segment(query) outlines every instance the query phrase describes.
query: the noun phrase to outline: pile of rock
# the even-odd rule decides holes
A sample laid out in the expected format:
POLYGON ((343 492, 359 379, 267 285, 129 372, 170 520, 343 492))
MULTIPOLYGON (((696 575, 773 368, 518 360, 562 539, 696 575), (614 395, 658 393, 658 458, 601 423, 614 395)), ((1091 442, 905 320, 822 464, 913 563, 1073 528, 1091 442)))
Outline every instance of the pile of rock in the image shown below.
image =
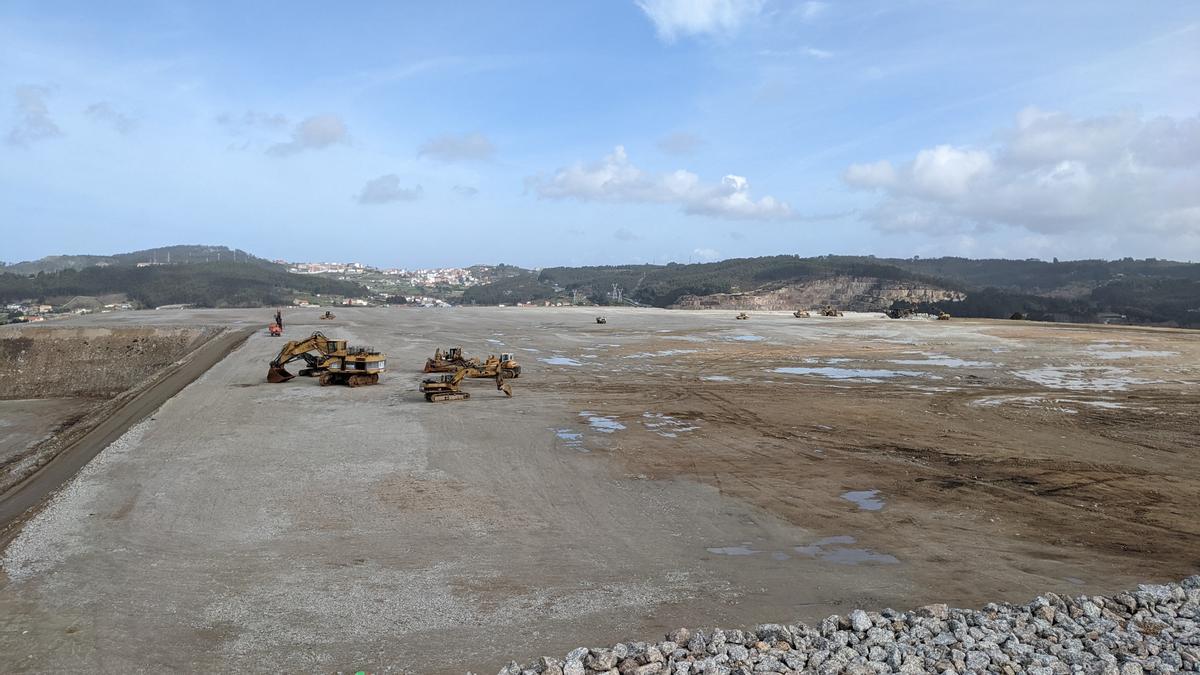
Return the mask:
POLYGON ((1016 674, 1102 673, 1109 674, 1200 672, 1200 576, 1192 576, 1179 583, 1148 585, 1110 597, 1063 597, 1050 592, 1025 605, 989 604, 979 612, 932 604, 909 612, 856 610, 845 616, 828 616, 817 629, 804 625, 764 624, 752 631, 676 629, 658 643, 632 642, 599 649, 578 648, 561 659, 545 657, 525 667, 511 661, 499 675, 727 675, 757 673, 957 673, 994 672, 1016 674))

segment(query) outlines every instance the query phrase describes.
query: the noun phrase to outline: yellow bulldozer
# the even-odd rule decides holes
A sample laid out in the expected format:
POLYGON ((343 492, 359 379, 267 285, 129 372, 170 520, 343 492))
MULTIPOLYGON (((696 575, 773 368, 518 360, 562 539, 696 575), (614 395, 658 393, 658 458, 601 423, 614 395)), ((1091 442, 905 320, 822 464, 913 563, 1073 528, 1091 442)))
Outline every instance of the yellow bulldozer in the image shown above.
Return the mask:
POLYGON ((521 371, 521 366, 515 359, 511 353, 503 353, 498 357, 495 355, 490 355, 479 367, 477 372, 481 374, 470 374, 467 376, 476 378, 485 377, 493 377, 490 373, 496 370, 501 370, 505 379, 515 379, 520 377, 521 371))
POLYGON ((459 368, 476 368, 480 366, 478 359, 466 359, 461 347, 451 347, 444 350, 438 348, 432 358, 427 359, 423 372, 428 373, 454 372, 459 368))
POLYGON ((463 379, 468 377, 477 378, 489 377, 495 379, 497 390, 502 392, 508 397, 512 396, 511 386, 504 382, 503 369, 482 369, 474 367, 460 367, 452 373, 424 379, 419 387, 427 402, 440 402, 466 400, 470 398, 470 393, 460 388, 463 379))
POLYGON ((749 315, 744 312, 740 312, 735 318, 735 319, 740 320, 747 320, 749 319, 749 315))
POLYGON ((606 317, 602 316, 597 316, 595 320, 596 324, 605 324, 608 322, 607 321, 606 317))
POLYGON ((795 318, 809 318, 810 315, 808 311, 802 310, 797 310, 792 313, 795 318))
POLYGON ((299 375, 319 377, 321 386, 339 384, 353 387, 377 383, 380 375, 386 368, 386 359, 383 354, 371 348, 350 348, 345 340, 328 338, 319 332, 314 332, 310 337, 300 341, 289 341, 270 363, 267 378, 269 383, 279 383, 288 381, 296 377, 286 369, 286 365, 294 361, 303 360, 306 367, 299 371, 299 375))
POLYGON ((820 312, 821 316, 830 317, 839 317, 843 316, 842 311, 836 308, 831 305, 827 305, 822 308, 820 312))

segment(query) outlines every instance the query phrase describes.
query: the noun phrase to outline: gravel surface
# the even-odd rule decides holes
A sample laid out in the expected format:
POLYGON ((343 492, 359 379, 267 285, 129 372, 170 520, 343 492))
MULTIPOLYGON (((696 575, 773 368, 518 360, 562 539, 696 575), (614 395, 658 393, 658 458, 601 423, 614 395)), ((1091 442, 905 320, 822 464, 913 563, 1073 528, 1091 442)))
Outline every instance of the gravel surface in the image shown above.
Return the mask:
POLYGON ((660 642, 627 642, 607 648, 577 648, 561 659, 544 657, 524 667, 511 661, 498 675, 606 675, 795 673, 1027 673, 1038 675, 1077 673, 1115 674, 1200 672, 1200 574, 1171 584, 1147 585, 1109 597, 1089 596, 1065 597, 1050 592, 1024 605, 990 604, 977 611, 931 604, 909 612, 855 610, 844 616, 829 616, 819 626, 763 624, 751 631, 675 629, 660 642))

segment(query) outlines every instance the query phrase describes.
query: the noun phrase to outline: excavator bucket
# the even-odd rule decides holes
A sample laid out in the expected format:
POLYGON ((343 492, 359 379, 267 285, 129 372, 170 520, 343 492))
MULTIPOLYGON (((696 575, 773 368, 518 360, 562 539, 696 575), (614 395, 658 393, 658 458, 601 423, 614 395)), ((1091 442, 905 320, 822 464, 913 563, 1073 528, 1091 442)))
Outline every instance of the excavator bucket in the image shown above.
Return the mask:
POLYGON ((511 386, 507 384, 503 384, 500 388, 505 394, 508 398, 512 396, 512 391, 511 386))
POLYGON ((268 383, 280 383, 288 381, 294 378, 295 376, 287 371, 283 366, 277 366, 273 365, 269 367, 267 379, 268 383))

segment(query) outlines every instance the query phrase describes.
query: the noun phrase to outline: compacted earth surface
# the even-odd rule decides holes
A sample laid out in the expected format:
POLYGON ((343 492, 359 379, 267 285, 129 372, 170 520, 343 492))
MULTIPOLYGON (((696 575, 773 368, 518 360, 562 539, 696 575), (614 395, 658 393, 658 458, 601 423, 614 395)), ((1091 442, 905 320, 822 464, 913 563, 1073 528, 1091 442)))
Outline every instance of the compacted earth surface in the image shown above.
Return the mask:
POLYGON ((215 327, 77 327, 59 325, 0 327, 0 495, 58 455, 67 443, 75 440, 156 379, 166 369, 174 365, 221 330, 215 327))
POLYGON ((1200 570, 1200 409, 1200 340, 1190 331, 989 321, 890 320, 877 315, 798 319, 780 311, 735 321, 733 312, 610 309, 602 326, 587 309, 426 309, 339 309, 334 321, 318 321, 318 309, 285 311, 285 338, 265 335, 272 310, 154 311, 84 317, 67 325, 82 328, 168 330, 200 326, 263 326, 262 330, 104 451, 40 511, 4 534, 0 569, 0 646, 8 670, 357 670, 403 672, 495 672, 512 658, 524 662, 577 647, 656 639, 678 626, 751 629, 758 624, 820 623, 826 615, 941 604, 979 608, 990 602, 1025 602, 1041 593, 1111 595, 1145 582, 1177 581, 1200 570), (316 331, 386 352, 389 371, 375 387, 320 387, 312 377, 268 385, 266 365, 285 342, 316 331), (437 347, 462 346, 470 356, 512 351, 524 369, 508 399, 487 380, 466 381, 471 400, 431 405, 419 394, 420 368, 437 347))

